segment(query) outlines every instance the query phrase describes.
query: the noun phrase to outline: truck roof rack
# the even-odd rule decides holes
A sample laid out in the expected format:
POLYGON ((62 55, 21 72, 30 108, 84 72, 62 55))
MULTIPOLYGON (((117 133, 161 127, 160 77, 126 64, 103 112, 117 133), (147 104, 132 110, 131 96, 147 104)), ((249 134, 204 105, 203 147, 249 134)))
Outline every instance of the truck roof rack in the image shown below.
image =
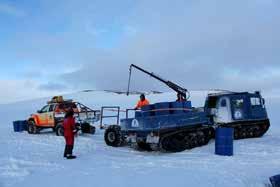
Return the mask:
POLYGON ((67 99, 69 100, 58 101, 54 101, 52 100, 47 102, 47 104, 54 104, 65 103, 69 103, 74 101, 71 99, 67 99))

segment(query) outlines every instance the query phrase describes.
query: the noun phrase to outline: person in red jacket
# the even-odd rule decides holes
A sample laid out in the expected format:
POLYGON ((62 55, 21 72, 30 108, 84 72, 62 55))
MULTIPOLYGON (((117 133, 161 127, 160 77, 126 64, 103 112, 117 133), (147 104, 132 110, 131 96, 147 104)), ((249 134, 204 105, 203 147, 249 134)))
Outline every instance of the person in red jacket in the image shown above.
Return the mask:
POLYGON ((77 156, 73 156, 72 153, 74 146, 74 138, 76 131, 75 124, 74 111, 71 109, 66 113, 65 118, 63 124, 64 132, 64 136, 66 143, 65 147, 64 156, 65 157, 68 159, 75 159, 76 157, 77 156))

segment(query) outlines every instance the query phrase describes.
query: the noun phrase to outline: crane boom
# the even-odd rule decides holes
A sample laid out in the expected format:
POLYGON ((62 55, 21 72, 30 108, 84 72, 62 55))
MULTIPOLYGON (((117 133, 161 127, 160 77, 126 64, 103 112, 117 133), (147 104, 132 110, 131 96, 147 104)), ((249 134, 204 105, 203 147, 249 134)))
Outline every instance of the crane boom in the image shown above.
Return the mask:
POLYGON ((185 99, 189 99, 190 95, 187 89, 183 88, 176 84, 170 81, 164 79, 156 75, 152 72, 149 72, 138 66, 133 64, 131 64, 129 70, 129 77, 128 86, 127 95, 129 95, 130 85, 131 76, 132 68, 134 68, 142 72, 147 74, 165 84, 179 94, 185 99), (188 97, 187 95, 188 93, 188 97))

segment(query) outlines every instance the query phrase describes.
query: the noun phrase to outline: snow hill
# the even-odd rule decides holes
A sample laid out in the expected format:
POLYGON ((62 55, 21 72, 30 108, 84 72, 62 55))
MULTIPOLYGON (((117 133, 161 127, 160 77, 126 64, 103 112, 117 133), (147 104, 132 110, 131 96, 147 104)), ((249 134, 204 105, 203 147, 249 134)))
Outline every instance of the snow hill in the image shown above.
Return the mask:
MULTIPOLYGON (((0 105, 1 122, 0 127, 0 187, 18 186, 23 187, 30 187, 34 186, 47 187, 67 186, 96 187, 142 187, 157 186, 161 187, 212 186, 250 186, 254 187, 261 186, 269 186, 269 177, 280 173, 280 129, 279 125, 280 119, 277 110, 280 104, 280 97, 268 94, 263 94, 266 99, 266 104, 271 121, 271 129, 261 138, 234 141, 234 157, 225 157, 214 155, 214 143, 213 139, 208 145, 179 153, 140 152, 128 147, 115 148, 106 146, 103 139, 104 130, 98 130, 95 135, 83 135, 76 138, 74 153, 79 157, 75 160, 66 160, 62 157, 64 146, 64 138, 55 136, 53 132, 47 131, 37 135, 30 135, 25 132, 21 133, 13 133, 12 124, 14 120, 26 119, 31 113, 41 108, 49 98, 47 98, 4 105, 0 105)), ((138 99, 137 95, 129 96, 106 92, 96 91, 92 92, 83 92, 64 96, 68 99, 72 98, 98 110, 102 106, 119 106, 123 109, 133 107, 138 99)), ((170 101, 175 100, 176 93, 164 93, 147 96, 151 102, 170 101)), ((207 92, 191 92, 191 99, 194 106, 203 106, 207 92)))

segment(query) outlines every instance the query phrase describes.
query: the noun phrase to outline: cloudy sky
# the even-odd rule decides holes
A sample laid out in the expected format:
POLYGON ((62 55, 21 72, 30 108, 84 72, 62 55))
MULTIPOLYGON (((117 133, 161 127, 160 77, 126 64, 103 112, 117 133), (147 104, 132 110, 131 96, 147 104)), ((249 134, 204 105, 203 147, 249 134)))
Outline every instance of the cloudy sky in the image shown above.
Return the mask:
MULTIPOLYGON (((77 91, 85 89, 111 89, 126 90, 129 64, 133 63, 154 72, 191 90, 200 89, 260 90, 280 93, 280 0, 188 0, 122 0, 118 1, 92 0, 0 0, 0 61, 1 65, 0 74, 0 104, 8 102, 77 91)), ((132 79, 132 89, 143 90, 165 90, 162 85, 143 74, 134 71, 132 79)))

